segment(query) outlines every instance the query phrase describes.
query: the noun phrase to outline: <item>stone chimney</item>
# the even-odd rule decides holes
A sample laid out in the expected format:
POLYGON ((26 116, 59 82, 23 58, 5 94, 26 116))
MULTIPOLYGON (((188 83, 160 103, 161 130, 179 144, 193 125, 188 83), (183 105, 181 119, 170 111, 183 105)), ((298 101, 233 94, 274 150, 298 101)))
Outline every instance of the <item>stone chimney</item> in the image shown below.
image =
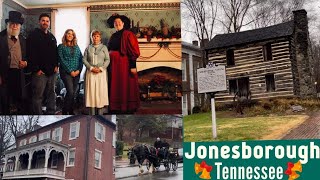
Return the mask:
POLYGON ((195 46, 198 46, 198 42, 199 41, 195 40, 193 42, 192 40, 192 44, 195 46))
POLYGON ((294 31, 293 33, 295 49, 295 57, 294 61, 296 62, 297 75, 296 76, 298 77, 294 77, 296 84, 295 88, 299 88, 296 95, 298 95, 303 98, 305 97, 314 96, 316 95, 316 93, 314 85, 314 81, 312 77, 311 64, 310 65, 311 59, 311 54, 309 40, 308 24, 307 13, 305 10, 296 10, 298 11, 293 11, 294 17, 294 31))
POLYGON ((203 48, 208 44, 209 40, 210 39, 202 39, 200 43, 200 47, 203 48))

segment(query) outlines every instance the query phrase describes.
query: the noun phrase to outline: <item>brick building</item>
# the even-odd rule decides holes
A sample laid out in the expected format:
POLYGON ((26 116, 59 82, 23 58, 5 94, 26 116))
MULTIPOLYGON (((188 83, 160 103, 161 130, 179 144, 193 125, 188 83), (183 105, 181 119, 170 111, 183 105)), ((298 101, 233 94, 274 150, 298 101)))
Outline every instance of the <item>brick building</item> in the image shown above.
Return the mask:
POLYGON ((3 171, 3 179, 18 179, 51 180, 55 179, 68 180, 96 180, 115 179, 114 170, 115 144, 115 133, 116 125, 111 120, 111 116, 88 116, 81 115, 69 117, 64 119, 40 128, 34 131, 21 135, 17 139, 16 148, 5 152, 5 159, 3 171), (13 169, 11 164, 14 164, 13 169))

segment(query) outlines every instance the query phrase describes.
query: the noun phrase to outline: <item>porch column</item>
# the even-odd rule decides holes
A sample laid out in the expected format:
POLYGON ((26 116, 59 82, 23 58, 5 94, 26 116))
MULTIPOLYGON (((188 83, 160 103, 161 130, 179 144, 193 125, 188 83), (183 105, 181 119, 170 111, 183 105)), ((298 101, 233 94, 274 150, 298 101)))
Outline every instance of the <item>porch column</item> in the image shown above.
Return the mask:
POLYGON ((29 155, 28 166, 28 170, 32 169, 31 168, 31 165, 33 153, 32 151, 29 155))
POLYGON ((17 155, 19 154, 15 155, 15 164, 14 171, 17 171, 18 169, 19 155, 17 155))
POLYGON ((45 164, 44 168, 47 168, 48 166, 49 152, 50 148, 48 146, 45 150, 45 164))
MULTIPOLYGON (((7 161, 8 161, 7 157, 5 155, 5 160, 3 169, 3 173, 6 172, 7 165, 7 161)), ((1 3, 1 0, 0 1, 1 3)))
POLYGON ((192 115, 192 110, 194 106, 194 90, 195 92, 194 81, 195 81, 194 79, 195 75, 194 77, 194 72, 193 57, 196 54, 190 53, 189 56, 189 70, 190 76, 189 74, 190 78, 190 97, 189 95, 190 101, 189 100, 190 104, 190 112, 192 115))
POLYGON ((64 173, 66 170, 66 166, 67 160, 67 156, 64 152, 63 154, 64 158, 64 173))

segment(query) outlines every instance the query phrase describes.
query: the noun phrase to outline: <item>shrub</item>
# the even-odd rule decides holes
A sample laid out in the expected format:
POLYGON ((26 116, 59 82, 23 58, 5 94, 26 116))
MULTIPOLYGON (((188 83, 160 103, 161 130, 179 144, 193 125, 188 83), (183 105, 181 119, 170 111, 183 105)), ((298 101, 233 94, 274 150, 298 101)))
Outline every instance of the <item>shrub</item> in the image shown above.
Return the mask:
POLYGON ((193 106, 192 112, 193 114, 198 113, 202 112, 201 111, 201 110, 200 106, 195 106, 194 108, 193 106))
POLYGON ((123 141, 116 141, 116 154, 117 156, 122 155, 123 155, 124 143, 123 141))

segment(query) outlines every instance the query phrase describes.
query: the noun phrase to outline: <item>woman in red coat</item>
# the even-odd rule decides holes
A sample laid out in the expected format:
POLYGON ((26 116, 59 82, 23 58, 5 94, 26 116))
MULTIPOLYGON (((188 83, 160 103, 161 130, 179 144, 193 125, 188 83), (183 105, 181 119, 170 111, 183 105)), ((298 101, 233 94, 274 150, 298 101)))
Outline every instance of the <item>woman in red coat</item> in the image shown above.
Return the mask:
POLYGON ((140 104, 138 78, 136 66, 136 61, 140 54, 139 45, 136 36, 132 32, 128 30, 130 27, 130 22, 129 18, 123 15, 113 14, 107 21, 110 28, 114 27, 116 31, 111 37, 108 44, 109 53, 111 62, 110 63, 109 75, 110 83, 110 91, 109 106, 111 113, 133 113, 138 110, 140 104))

